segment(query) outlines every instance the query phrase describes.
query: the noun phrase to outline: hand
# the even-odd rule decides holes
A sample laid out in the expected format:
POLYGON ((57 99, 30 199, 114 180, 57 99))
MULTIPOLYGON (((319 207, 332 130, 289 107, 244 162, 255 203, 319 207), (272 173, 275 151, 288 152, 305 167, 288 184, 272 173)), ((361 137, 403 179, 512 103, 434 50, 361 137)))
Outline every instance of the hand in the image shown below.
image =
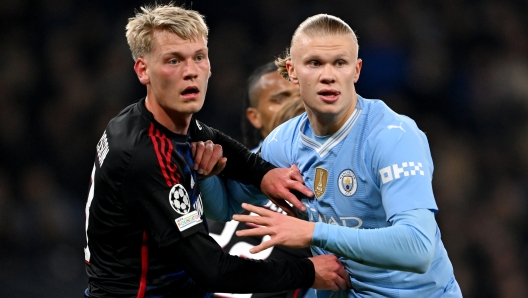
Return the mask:
POLYGON ((277 245, 292 247, 297 248, 310 246, 313 233, 315 227, 315 223, 302 220, 249 204, 243 202, 242 207, 246 210, 257 214, 261 216, 256 216, 237 214, 232 217, 237 221, 259 226, 255 228, 237 231, 236 235, 241 237, 250 236, 257 236, 262 237, 268 235, 272 237, 269 241, 264 241, 260 244, 250 249, 250 253, 257 253, 270 247, 277 245))
POLYGON ((223 155, 222 146, 213 143, 213 142, 209 140, 204 143, 203 141, 191 143, 191 152, 194 159, 194 169, 199 173, 199 179, 210 177, 218 174, 225 168, 227 160, 223 155))
POLYGON ((290 215, 295 216, 295 210, 287 203, 289 202, 295 207, 302 211, 306 211, 306 208, 302 203, 292 192, 293 191, 299 192, 308 197, 313 197, 313 193, 309 188, 304 185, 303 179, 301 173, 296 165, 292 165, 290 169, 284 168, 276 168, 267 172, 264 176, 261 182, 261 191, 273 201, 278 206, 290 215))
POLYGON ((351 281, 348 272, 344 268, 343 264, 339 261, 337 257, 333 255, 320 255, 310 258, 313 263, 315 268, 315 280, 312 288, 323 290, 329 290, 336 291, 340 289, 345 290, 352 287, 351 281))

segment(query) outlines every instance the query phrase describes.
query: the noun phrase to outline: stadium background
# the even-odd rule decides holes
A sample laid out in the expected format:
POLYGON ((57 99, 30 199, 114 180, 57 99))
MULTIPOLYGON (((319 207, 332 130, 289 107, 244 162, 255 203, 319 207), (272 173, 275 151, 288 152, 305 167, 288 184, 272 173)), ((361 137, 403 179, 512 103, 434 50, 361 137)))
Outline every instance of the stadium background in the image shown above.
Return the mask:
MULTIPOLYGON (((458 280, 466 297, 528 297, 527 261, 528 137, 528 2, 507 0, 361 1, 291 1, 269 0, 245 1, 197 1, 185 3, 203 14, 210 28, 209 48, 213 73, 204 109, 198 115, 205 122, 243 141, 240 124, 245 105, 244 90, 247 76, 257 66, 273 59, 285 49, 296 26, 308 16, 318 13, 333 14, 347 21, 358 34, 363 68, 357 89, 363 97, 384 99, 395 111, 413 117, 429 139, 435 164, 434 188, 440 211, 437 217, 458 280)), ((86 286, 83 257, 84 233, 84 207, 95 146, 107 122, 121 109, 146 94, 132 70, 133 63, 123 33, 127 20, 144 1, 106 0, 1 0, 0 5, 0 235, 0 297, 79 297, 86 286)))

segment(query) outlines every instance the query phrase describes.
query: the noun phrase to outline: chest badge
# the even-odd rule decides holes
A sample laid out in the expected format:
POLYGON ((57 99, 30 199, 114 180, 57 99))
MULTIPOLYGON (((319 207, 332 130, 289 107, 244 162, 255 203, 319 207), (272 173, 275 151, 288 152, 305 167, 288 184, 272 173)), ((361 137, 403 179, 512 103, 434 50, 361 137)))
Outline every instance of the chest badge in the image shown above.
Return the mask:
POLYGON ((339 178, 338 185, 341 193, 346 196, 352 196, 357 190, 357 179, 354 173, 350 170, 344 170, 339 176, 339 178))
POLYGON ((316 198, 318 198, 322 196, 325 192, 327 184, 328 178, 328 172, 326 169, 322 168, 316 168, 316 170, 314 182, 314 193, 316 198))

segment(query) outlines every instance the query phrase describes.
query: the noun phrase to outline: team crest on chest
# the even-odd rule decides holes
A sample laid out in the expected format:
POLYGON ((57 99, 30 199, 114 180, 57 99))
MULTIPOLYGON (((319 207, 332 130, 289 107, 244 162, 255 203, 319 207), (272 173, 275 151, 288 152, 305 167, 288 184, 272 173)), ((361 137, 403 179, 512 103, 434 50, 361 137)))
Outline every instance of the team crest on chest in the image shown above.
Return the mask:
POLYGON ((357 179, 354 173, 350 170, 344 170, 339 176, 338 181, 338 185, 340 190, 343 195, 347 196, 351 196, 356 192, 357 188, 357 179))
POLYGON ((178 213, 183 215, 189 213, 191 205, 190 199, 188 194, 185 188, 180 184, 175 184, 172 188, 169 195, 169 201, 173 209, 178 213))
POLYGON ((321 197, 324 193, 326 189, 328 178, 328 172, 326 169, 322 168, 316 168, 316 170, 314 182, 314 193, 316 198, 317 198, 321 197))

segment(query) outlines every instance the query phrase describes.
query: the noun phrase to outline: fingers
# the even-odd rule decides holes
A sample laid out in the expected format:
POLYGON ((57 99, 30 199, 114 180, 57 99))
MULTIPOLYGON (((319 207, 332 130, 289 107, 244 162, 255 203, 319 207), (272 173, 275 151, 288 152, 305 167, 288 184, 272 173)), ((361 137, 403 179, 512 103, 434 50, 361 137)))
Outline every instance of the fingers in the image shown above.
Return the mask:
POLYGON ((336 281, 336 283, 341 290, 345 290, 351 288, 352 285, 351 284, 350 278, 348 273, 343 266, 337 272, 340 278, 336 281))
MULTIPOLYGON (((283 192, 281 196, 287 201, 293 205, 293 206, 302 211, 305 211, 306 209, 305 205, 293 194, 290 192, 283 192)), ((293 208, 284 201, 282 200, 277 200, 280 205, 279 206, 285 211, 289 213, 291 212, 293 214, 289 214, 295 216, 295 212, 293 208), (290 210, 290 212, 289 212, 283 208, 283 206, 290 210)))
POLYGON ((274 245, 271 240, 263 242, 262 243, 250 249, 250 253, 255 254, 260 252, 264 250, 274 246, 274 245))
POLYGON ((335 291, 340 289, 345 290, 351 287, 351 283, 349 275, 346 271, 342 263, 338 260, 336 256, 332 255, 320 255, 315 257, 309 258, 313 263, 316 273, 316 277, 312 286, 313 288, 320 289, 327 289, 335 291))
POLYGON ((198 173, 200 175, 210 175, 214 170, 214 174, 220 173, 225 167, 227 159, 223 157, 223 153, 222 146, 215 144, 210 140, 204 142, 193 142, 191 145, 191 152, 193 156, 194 160, 194 168, 198 173))
POLYGON ((289 174, 289 178, 293 181, 289 182, 291 183, 290 189, 297 191, 310 198, 314 196, 313 192, 307 187, 304 185, 304 181, 299 169, 298 169, 297 165, 293 164, 290 168, 289 174))
MULTIPOLYGON (((214 144, 210 141, 205 142, 205 147, 204 156, 200 165, 200 166, 203 170, 202 174, 207 175, 210 173, 220 160, 222 157, 223 153, 222 146, 220 145, 214 144)), ((225 168, 225 163, 224 166, 225 168)))
POLYGON ((195 142, 193 143, 195 147, 194 153, 193 158, 194 156, 194 170, 198 171, 198 173, 200 173, 198 170, 201 162, 202 161, 203 153, 205 149, 205 145, 204 142, 200 141, 201 142, 195 142))
MULTIPOLYGON (((264 208, 255 206, 255 205, 250 204, 246 203, 242 203, 241 207, 246 210, 254 213, 261 216, 267 216, 265 215, 271 216, 277 213, 264 208)), ((237 215, 239 214, 233 216, 249 217, 251 216, 245 215, 237 215)), ((253 219, 254 217, 254 216, 252 217, 253 219)), ((235 217, 233 217, 234 220, 235 217)))

